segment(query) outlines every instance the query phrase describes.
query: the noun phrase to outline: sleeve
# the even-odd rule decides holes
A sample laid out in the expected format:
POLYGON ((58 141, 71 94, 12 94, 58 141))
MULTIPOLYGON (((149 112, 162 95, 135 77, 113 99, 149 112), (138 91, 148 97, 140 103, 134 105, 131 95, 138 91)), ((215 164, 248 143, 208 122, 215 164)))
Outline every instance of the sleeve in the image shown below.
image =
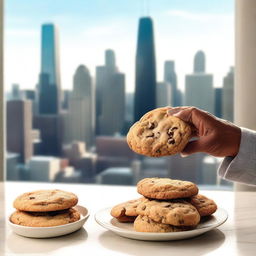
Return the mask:
POLYGON ((243 183, 249 185, 256 185, 256 131, 250 130, 245 128, 241 128, 241 139, 240 146, 238 154, 234 157, 225 157, 220 166, 218 170, 218 174, 224 179, 237 182, 243 183))

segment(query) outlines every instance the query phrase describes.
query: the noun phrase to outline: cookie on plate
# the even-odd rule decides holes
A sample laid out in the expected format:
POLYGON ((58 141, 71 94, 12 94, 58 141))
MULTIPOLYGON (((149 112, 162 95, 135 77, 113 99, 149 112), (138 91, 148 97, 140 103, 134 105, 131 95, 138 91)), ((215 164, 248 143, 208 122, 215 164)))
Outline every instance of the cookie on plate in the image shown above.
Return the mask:
POLYGON ((55 211, 67 209, 72 207, 76 205, 78 201, 78 199, 76 195, 70 192, 63 191, 61 190, 56 189, 54 190, 41 190, 30 192, 25 193, 21 195, 16 198, 13 204, 16 209, 21 211, 36 212, 42 212, 55 211))
POLYGON ((200 216, 196 208, 191 204, 185 200, 179 199, 167 201, 151 200, 147 199, 139 204, 136 209, 137 215, 147 216, 154 221, 159 223, 168 224, 176 226, 196 226, 200 221, 200 216))
POLYGON ((134 221, 138 214, 137 215, 136 209, 139 203, 146 199, 142 197, 142 198, 127 201, 123 203, 121 203, 117 205, 112 208, 110 214, 118 220, 118 221, 123 222, 134 222, 134 221))
POLYGON ((73 208, 70 208, 70 209, 58 211, 50 212, 29 212, 19 211, 19 210, 15 212, 11 215, 10 220, 12 223, 24 226, 37 227, 49 227, 62 225, 74 222, 80 219, 80 215, 78 211, 73 208))
POLYGON ((197 209, 197 210, 202 217, 204 216, 208 216, 212 214, 217 210, 217 206, 215 202, 211 199, 210 199, 203 195, 199 194, 194 196, 193 196, 187 200, 197 209))
POLYGON ((164 108, 158 108, 151 111, 147 113, 137 122, 131 127, 127 135, 127 142, 130 148, 137 153, 140 154, 153 157, 159 157, 163 156, 172 155, 181 152, 188 142, 192 134, 192 130, 190 125, 177 117, 171 116, 167 114, 167 110, 171 108, 166 107, 164 108))
POLYGON ((177 227, 172 225, 160 223, 154 221, 147 216, 144 216, 138 215, 135 220, 134 225, 134 229, 139 232, 155 232, 159 233, 172 232, 176 232, 189 230, 192 228, 183 226, 177 227))
POLYGON ((146 197, 156 199, 172 199, 190 197, 197 194, 198 192, 198 188, 194 183, 187 181, 175 180, 167 178, 159 178, 155 177, 153 178, 145 178, 138 182, 137 185, 137 189, 138 193, 139 193, 146 197))

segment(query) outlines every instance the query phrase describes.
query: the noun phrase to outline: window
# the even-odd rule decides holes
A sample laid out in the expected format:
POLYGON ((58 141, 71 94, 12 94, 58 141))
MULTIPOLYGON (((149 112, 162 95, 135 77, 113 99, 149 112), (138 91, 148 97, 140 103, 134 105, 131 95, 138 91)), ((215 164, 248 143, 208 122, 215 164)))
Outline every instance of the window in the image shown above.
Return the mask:
POLYGON ((156 107, 167 106, 192 105, 206 110, 233 122, 234 51, 234 1, 203 1, 199 0, 187 1, 171 1, 163 0, 147 2, 141 1, 73 1, 28 1, 24 3, 17 0, 6 0, 6 23, 5 86, 7 138, 6 171, 6 180, 23 180, 82 183, 133 184, 139 179, 150 176, 169 177, 193 181, 209 187, 219 185, 223 188, 230 188, 230 184, 217 178, 216 171, 220 160, 200 153, 184 159, 178 155, 156 159, 138 156, 128 148, 125 137, 130 126, 146 112, 156 107))

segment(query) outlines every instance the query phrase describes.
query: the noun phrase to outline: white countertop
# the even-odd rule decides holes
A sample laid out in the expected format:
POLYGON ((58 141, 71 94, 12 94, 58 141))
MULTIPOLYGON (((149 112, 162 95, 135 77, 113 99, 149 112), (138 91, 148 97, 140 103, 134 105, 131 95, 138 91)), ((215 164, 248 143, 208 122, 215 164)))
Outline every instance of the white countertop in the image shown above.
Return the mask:
POLYGON ((0 216, 0 255, 75 255, 98 255, 105 256, 126 255, 151 256, 170 255, 174 256, 183 255, 187 256, 200 255, 256 255, 256 192, 250 192, 206 191, 199 192, 215 200, 219 207, 226 209, 229 215, 228 220, 223 225, 216 229, 194 238, 186 240, 162 242, 156 242, 138 241, 120 237, 98 225, 94 219, 94 214, 103 208, 110 207, 123 201, 139 197, 135 187, 92 185, 81 185, 17 182, 0 183, 0 203, 1 207, 0 216), (79 204, 88 208, 91 214, 89 218, 82 229, 72 234, 56 238, 40 239, 32 239, 19 236, 12 232, 6 224, 6 219, 8 215, 14 211, 12 203, 16 196, 22 193, 38 189, 52 189, 57 188, 73 192, 77 194, 79 198, 79 204))

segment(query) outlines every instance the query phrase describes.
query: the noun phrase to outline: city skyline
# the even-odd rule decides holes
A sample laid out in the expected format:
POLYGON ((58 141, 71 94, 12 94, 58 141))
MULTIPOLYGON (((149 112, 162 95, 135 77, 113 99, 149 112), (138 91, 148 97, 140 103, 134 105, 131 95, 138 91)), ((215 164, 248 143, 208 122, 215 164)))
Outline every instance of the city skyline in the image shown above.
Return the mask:
MULTIPOLYGON (((139 3, 134 2, 130 4, 111 1, 107 5, 105 1, 96 1, 86 6, 78 0, 79 8, 72 7, 64 0, 59 10, 57 6, 61 3, 40 2, 25 6, 21 6, 18 2, 14 5, 15 0, 7 3, 6 30, 6 77, 5 84, 7 89, 14 83, 19 83, 22 88, 34 88, 37 80, 40 68, 39 51, 40 25, 48 21, 52 21, 59 27, 61 43, 60 49, 61 61, 61 77, 63 89, 72 89, 72 75, 78 65, 83 64, 87 66, 91 74, 95 79, 95 68, 103 63, 102 53, 109 48, 115 50, 119 68, 126 74, 126 88, 128 92, 134 91, 135 79, 135 58, 137 23, 140 16, 144 16, 139 3), (37 16, 30 10, 38 6, 43 9, 37 16), (107 12, 103 14, 102 6, 106 7, 107 12), (83 10, 88 15, 80 14, 83 10), (56 8, 46 8, 52 6, 56 8)), ((201 49, 207 54, 208 58, 207 72, 214 73, 214 86, 221 86, 223 77, 234 61, 234 53, 233 38, 234 34, 233 23, 234 10, 233 1, 226 1, 222 4, 220 0, 210 4, 202 1, 190 1, 186 5, 181 1, 173 1, 171 4, 162 0, 157 3, 152 0, 149 13, 155 23, 156 56, 157 72, 157 81, 162 81, 164 60, 174 60, 176 64, 176 72, 179 79, 178 84, 183 91, 185 74, 192 73, 192 64, 194 52, 201 49)))
MULTIPOLYGON (((54 57, 61 41, 55 45, 54 26, 42 24, 43 31, 46 26, 50 26, 50 33, 42 33, 42 50, 41 58, 42 62, 47 64, 42 70, 40 76, 46 76, 46 88, 41 87, 45 81, 41 81, 39 89, 46 89, 43 105, 52 106, 57 102, 61 105, 60 111, 45 112, 39 111, 34 111, 34 107, 40 103, 40 97, 37 97, 38 86, 33 90, 20 90, 19 85, 13 83, 11 96, 7 102, 7 116, 9 126, 17 128, 19 132, 14 129, 7 129, 7 147, 8 155, 7 162, 9 179, 16 180, 20 178, 41 181, 97 182, 105 173, 114 168, 114 174, 115 182, 120 182, 116 175, 122 176, 122 168, 126 168, 130 176, 134 173, 134 167, 141 176, 147 168, 152 169, 152 164, 158 166, 154 171, 161 169, 165 173, 160 175, 187 176, 186 170, 189 166, 193 166, 193 171, 189 179, 196 182, 216 184, 216 177, 212 179, 202 174, 204 159, 204 154, 197 155, 187 161, 181 160, 179 156, 162 161, 159 166, 155 160, 146 164, 148 158, 141 157, 136 163, 133 162, 137 157, 127 144, 125 135, 131 124, 152 108, 170 105, 173 92, 175 101, 180 99, 180 91, 171 88, 171 82, 175 88, 176 81, 175 61, 165 60, 166 73, 162 81, 156 81, 155 70, 155 60, 153 20, 149 17, 140 17, 138 24, 138 34, 136 60, 136 91, 133 100, 125 95, 126 75, 120 70, 114 49, 105 49, 105 64, 96 68, 96 82, 93 84, 89 69, 84 65, 80 65, 75 69, 72 91, 62 90, 62 102, 56 98, 50 89, 51 86, 61 89, 52 78, 59 76, 58 68, 55 64, 59 59, 54 57), (135 118, 125 119, 126 107, 132 112, 133 104, 135 108, 135 118), (22 104, 27 106, 26 111, 20 112, 22 104), (33 151, 26 151, 28 143, 33 151), (16 120, 20 120, 18 125, 12 125, 16 120), (13 140, 17 134, 20 140, 13 140), (96 130, 93 122, 96 121, 96 130)), ((213 83, 213 75, 206 71, 206 54, 199 49, 194 56, 193 74, 186 74, 185 104, 197 106, 214 114, 218 113, 221 118, 221 102, 223 98, 221 92, 214 92, 213 83), (215 107, 217 102, 219 108, 215 107)), ((227 95, 233 88, 233 75, 231 71, 224 78, 223 83, 226 87, 227 95)), ((230 108, 227 112, 234 111, 230 108)), ((228 97, 229 103, 232 97, 228 97)), ((129 180, 128 184, 134 181, 129 180)))

